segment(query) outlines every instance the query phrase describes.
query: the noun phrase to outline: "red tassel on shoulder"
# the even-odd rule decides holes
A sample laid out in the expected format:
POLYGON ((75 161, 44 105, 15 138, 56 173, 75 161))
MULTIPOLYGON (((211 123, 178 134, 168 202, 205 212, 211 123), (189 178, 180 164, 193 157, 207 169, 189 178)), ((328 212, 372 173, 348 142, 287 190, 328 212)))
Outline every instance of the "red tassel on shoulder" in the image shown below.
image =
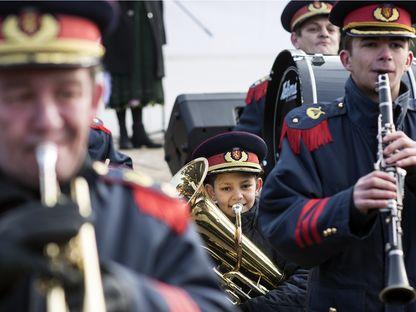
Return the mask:
POLYGON ((250 87, 245 100, 245 103, 248 105, 254 101, 252 100, 258 101, 266 94, 268 85, 268 80, 265 80, 260 83, 254 86, 250 87))
POLYGON ((249 105, 253 99, 254 97, 254 89, 255 91, 254 87, 250 87, 247 93, 245 101, 246 105, 249 105))
POLYGON ((328 124, 328 120, 324 120, 312 128, 308 129, 299 129, 289 128, 285 121, 283 124, 280 138, 279 149, 280 149, 282 144, 284 136, 287 136, 289 144, 292 150, 296 154, 300 154, 300 144, 301 138, 308 150, 312 152, 322 146, 332 142, 332 136, 329 130, 328 124))

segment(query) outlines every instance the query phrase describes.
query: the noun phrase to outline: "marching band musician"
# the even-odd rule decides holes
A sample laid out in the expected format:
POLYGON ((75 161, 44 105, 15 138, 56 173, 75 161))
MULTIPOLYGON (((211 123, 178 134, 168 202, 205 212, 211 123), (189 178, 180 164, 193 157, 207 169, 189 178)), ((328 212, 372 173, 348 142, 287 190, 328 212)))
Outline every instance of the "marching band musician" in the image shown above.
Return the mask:
MULTIPOLYGON (((37 311, 45 309, 44 284, 39 282, 46 280, 63 286, 69 309, 79 311, 82 307, 83 284, 78 271, 66 266, 61 267, 56 255, 57 249, 52 243, 64 243, 88 221, 94 225, 100 261, 104 295, 108 311, 230 311, 230 305, 219 288, 193 226, 189 221, 187 207, 171 196, 166 185, 157 186, 148 178, 136 173, 109 168, 97 162, 93 163, 86 157, 89 127, 97 109, 102 89, 94 77, 104 51, 100 42, 101 34, 114 19, 114 3, 106 1, 0 1, 0 10, 0 188, 0 311, 37 311), (46 141, 57 146, 56 174, 62 192, 58 202, 50 208, 40 203, 39 186, 46 186, 39 181, 40 170, 35 156, 46 141), (74 202, 69 198, 70 183, 79 181, 80 176, 86 181, 90 189, 80 195, 90 195, 92 214, 87 220, 78 210, 78 206, 85 205, 86 201, 74 202), (45 245, 49 256, 51 261, 42 252, 45 245)), ((44 161, 45 167, 50 164, 51 157, 44 161)))
MULTIPOLYGON (((302 50, 308 54, 313 54, 318 53, 330 55, 335 55, 338 53, 340 38, 340 33, 338 27, 329 22, 328 17, 334 1, 319 1, 313 0, 305 1, 291 0, 284 9, 281 16, 281 21, 283 28, 291 34, 291 41, 294 48, 302 50)), ((263 124, 266 93, 269 79, 268 75, 257 81, 249 88, 245 101, 246 105, 235 129, 239 131, 245 131, 253 133, 259 136, 263 136, 263 124)))
POLYGON ((88 153, 92 160, 96 160, 104 162, 109 161, 109 165, 116 166, 124 166, 129 168, 133 168, 132 159, 128 156, 115 149, 112 133, 104 124, 99 118, 95 117, 92 122, 90 126, 90 130, 88 142, 88 153))
POLYGON ((416 145, 416 107, 408 88, 401 80, 402 76, 412 63, 413 55, 409 49, 410 39, 415 37, 415 29, 411 26, 415 23, 416 7, 414 1, 338 1, 332 9, 329 20, 343 30, 343 48, 340 54, 341 62, 350 73, 350 79, 346 82, 344 99, 327 105, 302 106, 291 111, 285 118, 280 158, 265 184, 260 201, 259 222, 262 232, 272 245, 289 259, 312 269, 309 277, 307 307, 309 311, 416 311, 416 303, 393 307, 382 303, 378 297, 379 293, 386 285, 385 239, 387 235, 379 210, 386 207, 391 199, 395 199, 398 193, 394 178, 385 172, 373 170, 377 157, 379 102, 376 86, 378 75, 388 73, 393 104, 394 120, 397 131, 386 135, 382 151, 387 163, 407 170, 402 218, 404 260, 411 287, 416 286, 416 251, 411 245, 415 243, 416 231, 416 191, 415 187, 416 145))
POLYGON ((243 234, 265 253, 278 267, 283 269, 288 277, 284 282, 275 289, 270 290, 266 295, 255 297, 239 305, 243 311, 274 311, 279 312, 294 311, 304 311, 307 279, 307 271, 287 262, 278 254, 271 247, 260 234, 257 223, 258 205, 257 197, 261 190, 263 182, 261 178, 262 169, 260 164, 266 155, 267 151, 266 143, 259 137, 251 133, 232 131, 213 136, 202 143, 193 151, 192 158, 204 157, 209 161, 208 174, 204 182, 206 192, 221 210, 230 220, 234 221, 235 215, 232 208, 234 204, 239 203, 243 205, 241 219, 243 234))

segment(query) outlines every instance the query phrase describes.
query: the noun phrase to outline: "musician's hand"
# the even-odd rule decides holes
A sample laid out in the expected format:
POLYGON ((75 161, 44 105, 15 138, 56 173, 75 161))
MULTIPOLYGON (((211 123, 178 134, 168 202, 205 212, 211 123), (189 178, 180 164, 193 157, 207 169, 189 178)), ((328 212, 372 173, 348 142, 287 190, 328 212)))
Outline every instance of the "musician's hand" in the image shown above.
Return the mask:
POLYGON ((390 175, 384 172, 378 171, 373 171, 365 176, 360 178, 355 185, 353 191, 353 201, 356 208, 361 212, 365 214, 371 209, 381 209, 386 207, 389 199, 396 199, 396 188, 395 179, 390 175))
MULTIPOLYGON (((104 297, 107 312, 121 312, 136 311, 132 308, 132 297, 131 284, 128 282, 131 277, 129 272, 124 272, 122 266, 110 261, 100 263, 102 284, 104 297)), ((85 290, 82 283, 77 287, 65 287, 67 302, 68 300, 69 310, 74 312, 83 311, 83 309, 85 290)))
POLYGON ((384 148, 384 154, 386 158, 386 163, 389 164, 395 165, 402 168, 409 169, 416 166, 416 142, 410 138, 402 131, 399 131, 386 135, 382 142, 389 144, 384 148))
POLYGON ((86 220, 78 213, 78 207, 72 202, 57 205, 51 208, 42 206, 39 202, 32 201, 17 207, 3 215, 0 221, 0 266, 0 292, 4 292, 9 289, 24 276, 28 274, 33 274, 46 277, 55 276, 59 278, 71 281, 73 274, 67 270, 63 269, 60 273, 51 269, 49 262, 43 254, 43 247, 50 242, 62 243, 67 241, 77 233, 79 228, 86 220))

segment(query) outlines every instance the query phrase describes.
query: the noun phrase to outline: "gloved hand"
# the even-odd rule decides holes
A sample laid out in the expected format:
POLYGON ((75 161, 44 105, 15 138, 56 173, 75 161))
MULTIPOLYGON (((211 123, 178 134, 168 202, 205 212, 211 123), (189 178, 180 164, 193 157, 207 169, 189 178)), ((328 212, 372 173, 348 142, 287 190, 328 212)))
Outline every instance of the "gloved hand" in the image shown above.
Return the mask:
MULTIPOLYGON (((72 266, 52 267, 48 258, 43 255, 44 246, 51 242, 62 244, 67 242, 78 233, 81 226, 87 220, 80 215, 76 204, 68 200, 66 203, 57 205, 53 207, 46 207, 38 202, 29 202, 12 210, 0 218, 0 296, 6 295, 8 290, 23 277, 28 274, 33 274, 43 278, 55 278, 60 280, 65 290, 66 299, 71 312, 82 311, 84 296, 84 283, 82 272, 72 266)), ((100 265, 105 300, 107 311, 130 311, 131 301, 130 295, 131 290, 129 284, 125 282, 129 277, 122 267, 114 263, 107 262, 100 265)))
POLYGON ((51 267, 48 260, 43 254, 43 248, 49 243, 54 242, 60 244, 64 243, 77 234, 80 227, 86 220, 79 214, 77 205, 71 201, 67 200, 64 204, 58 204, 53 207, 45 207, 39 202, 31 201, 13 209, 2 216, 0 220, 0 294, 3 294, 24 276, 27 274, 36 274, 43 277, 56 277, 68 284, 77 284, 80 278, 75 275, 73 269, 64 267, 58 270, 51 267))
MULTIPOLYGON (((136 311, 132 308, 131 285, 129 281, 131 273, 126 271, 122 266, 112 262, 108 261, 100 264, 103 290, 107 312, 123 312, 136 311)), ((84 292, 83 284, 81 287, 75 287, 70 289, 66 289, 66 296, 69 306, 70 312, 81 312, 83 308, 84 292)))

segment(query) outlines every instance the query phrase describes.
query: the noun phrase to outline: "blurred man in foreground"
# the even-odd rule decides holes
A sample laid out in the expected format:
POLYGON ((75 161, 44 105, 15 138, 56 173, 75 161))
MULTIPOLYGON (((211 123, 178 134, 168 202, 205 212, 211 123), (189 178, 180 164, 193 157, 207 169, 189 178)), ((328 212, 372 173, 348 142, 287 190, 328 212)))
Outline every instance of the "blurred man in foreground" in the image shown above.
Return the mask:
MULTIPOLYGON (((217 285, 188 216, 188 207, 170 196, 167 185, 155 186, 149 178, 133 172, 113 170, 100 163, 92 163, 86 155, 89 129, 103 90, 94 78, 104 51, 99 39, 114 17, 114 8, 108 1, 25 1, 15 2, 1 1, 0 5, 1 19, 0 32, 0 147, 0 236, 0 311, 44 311, 45 297, 52 298, 63 288, 70 310, 81 309, 85 290, 83 280, 94 268, 89 266, 94 260, 94 250, 98 247, 99 262, 95 268, 101 274, 103 287, 94 287, 89 297, 95 299, 102 289, 107 311, 227 311, 229 307, 217 285), (64 246, 81 253, 82 265, 73 259, 78 253, 64 253, 64 246), (72 239, 78 233, 80 248, 70 247, 77 243, 72 239), (91 227, 95 231, 97 247, 94 243, 91 227), (57 184, 62 192, 55 192, 57 184), (89 200, 92 210, 89 214, 89 200)), ((94 312, 100 310, 98 305, 93 307, 94 312)), ((101 284, 98 276, 95 286, 101 284)))

